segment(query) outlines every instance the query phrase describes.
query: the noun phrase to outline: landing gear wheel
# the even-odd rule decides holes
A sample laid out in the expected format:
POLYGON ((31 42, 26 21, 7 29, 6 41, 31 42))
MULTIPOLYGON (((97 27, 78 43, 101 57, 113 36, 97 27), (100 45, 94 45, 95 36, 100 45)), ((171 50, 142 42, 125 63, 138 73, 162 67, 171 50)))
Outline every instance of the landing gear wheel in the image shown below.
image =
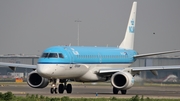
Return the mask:
POLYGON ((119 91, 120 90, 114 87, 113 88, 113 94, 118 94, 119 91))
POLYGON ((66 88, 67 93, 72 93, 72 85, 70 84, 68 84, 66 88))
POLYGON ((127 90, 121 90, 121 94, 126 94, 127 90))
POLYGON ((50 79, 50 81, 52 84, 51 83, 50 93, 53 94, 53 93, 57 94, 58 93, 57 89, 58 91, 57 86, 59 82, 59 79, 50 79))
POLYGON ((57 93, 57 88, 51 88, 50 91, 51 94, 55 93, 56 95, 57 93))
POLYGON ((51 94, 55 93, 54 92, 54 88, 51 88, 50 91, 51 94))
POLYGON ((56 95, 57 93, 57 88, 54 88, 54 91, 56 95))
POLYGON ((64 85, 63 84, 59 84, 59 85, 58 89, 59 93, 63 93, 64 91, 64 85))

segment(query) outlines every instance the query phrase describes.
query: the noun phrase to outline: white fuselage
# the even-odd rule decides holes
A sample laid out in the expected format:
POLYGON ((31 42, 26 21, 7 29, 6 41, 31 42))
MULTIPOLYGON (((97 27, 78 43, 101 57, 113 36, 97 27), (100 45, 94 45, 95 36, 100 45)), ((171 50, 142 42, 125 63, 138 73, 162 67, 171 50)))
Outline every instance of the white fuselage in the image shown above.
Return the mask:
POLYGON ((120 67, 124 68, 130 66, 130 64, 38 64, 37 70, 38 74, 42 76, 42 77, 49 78, 68 79, 66 78, 71 79, 76 79, 78 81, 101 81, 106 79, 102 77, 97 75, 97 73, 98 73, 100 69, 105 69, 122 68, 120 67))

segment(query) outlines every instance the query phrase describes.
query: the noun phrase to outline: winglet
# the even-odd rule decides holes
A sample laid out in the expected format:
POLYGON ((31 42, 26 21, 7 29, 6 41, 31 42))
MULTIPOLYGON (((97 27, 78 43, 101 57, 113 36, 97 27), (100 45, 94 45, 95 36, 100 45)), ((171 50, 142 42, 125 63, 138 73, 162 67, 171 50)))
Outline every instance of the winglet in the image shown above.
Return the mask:
POLYGON ((127 27, 126 32, 124 39, 120 45, 119 48, 129 49, 133 49, 134 45, 134 40, 135 28, 136 16, 137 2, 136 1, 134 2, 133 3, 130 15, 127 27))

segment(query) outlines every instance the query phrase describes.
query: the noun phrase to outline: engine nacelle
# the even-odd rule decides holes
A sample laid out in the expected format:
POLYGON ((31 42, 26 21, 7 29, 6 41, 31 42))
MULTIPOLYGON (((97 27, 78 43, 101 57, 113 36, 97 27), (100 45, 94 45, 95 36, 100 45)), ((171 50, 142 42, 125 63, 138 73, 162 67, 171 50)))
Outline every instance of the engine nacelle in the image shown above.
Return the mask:
POLYGON ((46 87, 49 83, 49 80, 40 76, 37 72, 36 70, 31 72, 28 74, 27 81, 27 83, 30 87, 35 88, 42 88, 46 87))
POLYGON ((134 79, 132 75, 130 73, 126 72, 118 72, 114 74, 113 74, 111 78, 111 82, 112 86, 120 90, 126 90, 130 88, 134 85, 134 79))

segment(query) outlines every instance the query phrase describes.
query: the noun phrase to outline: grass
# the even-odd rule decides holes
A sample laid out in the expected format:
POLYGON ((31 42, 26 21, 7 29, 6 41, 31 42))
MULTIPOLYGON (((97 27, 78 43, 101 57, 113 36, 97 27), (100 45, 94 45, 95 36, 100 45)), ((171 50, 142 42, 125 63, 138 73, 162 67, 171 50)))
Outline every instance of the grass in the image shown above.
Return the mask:
POLYGON ((179 101, 179 99, 153 99, 148 97, 146 98, 142 97, 144 96, 139 96, 137 95, 130 98, 118 98, 114 97, 106 98, 69 98, 68 96, 64 96, 60 98, 44 97, 46 96, 39 95, 41 96, 37 95, 30 95, 28 94, 24 97, 19 96, 15 96, 12 92, 8 92, 4 93, 4 94, 0 92, 0 101, 179 101))

